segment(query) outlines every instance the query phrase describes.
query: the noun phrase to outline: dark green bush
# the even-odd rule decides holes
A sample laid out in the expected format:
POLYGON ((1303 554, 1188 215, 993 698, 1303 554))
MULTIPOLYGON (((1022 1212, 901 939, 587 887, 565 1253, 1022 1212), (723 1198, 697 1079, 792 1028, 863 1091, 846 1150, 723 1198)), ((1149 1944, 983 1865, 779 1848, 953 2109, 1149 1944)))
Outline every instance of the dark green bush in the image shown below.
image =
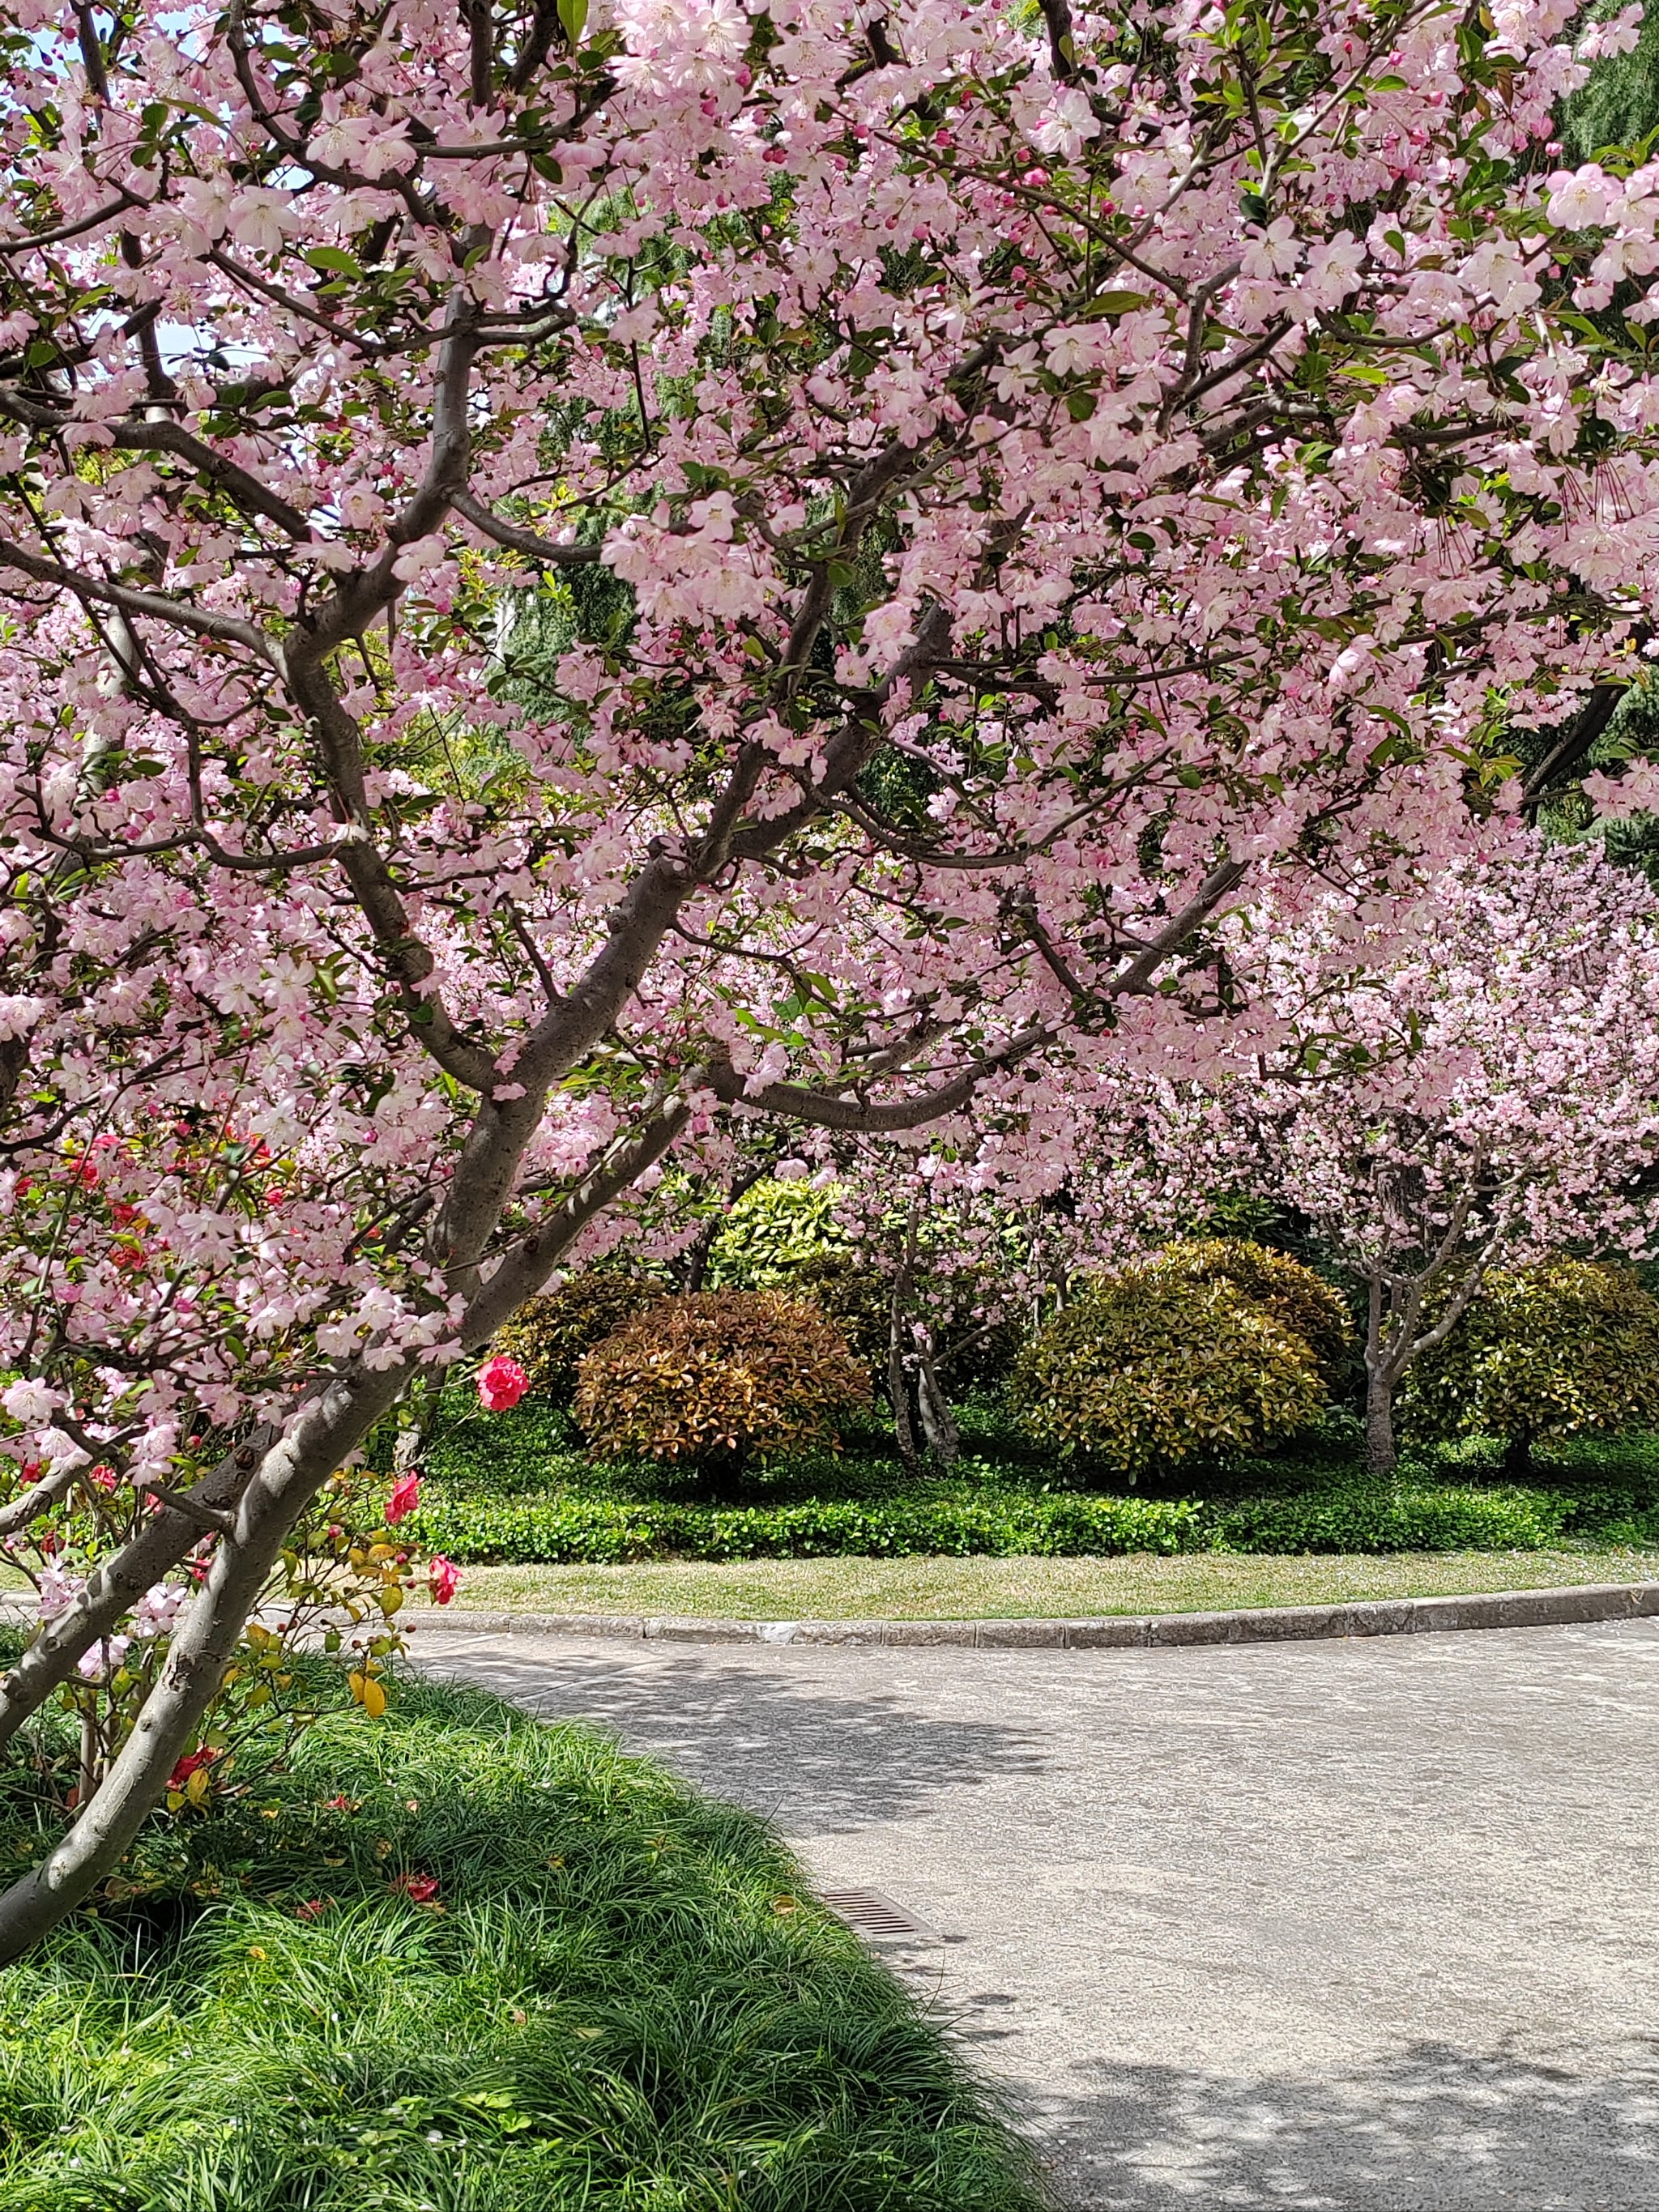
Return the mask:
POLYGON ((658 1459, 708 1470, 739 1468, 823 1437, 838 1419, 869 1404, 870 1383, 837 1328, 817 1309, 767 1293, 714 1292, 664 1300, 640 1314, 582 1359, 574 1413, 593 1449, 612 1459, 658 1459))
POLYGON ((533 1394, 567 1404, 577 1387, 577 1365, 583 1356, 629 1320, 668 1294, 661 1282, 617 1263, 601 1263, 574 1273, 561 1287, 526 1304, 513 1315, 494 1340, 493 1351, 518 1360, 529 1376, 533 1394))
POLYGON ((1170 1465, 1252 1447, 1294 1431, 1317 1414, 1323 1395, 1311 1350, 1304 1339, 1290 1334, 1229 1283, 1194 1279, 1154 1267, 1129 1270, 1099 1285, 1058 1315, 1019 1355, 1010 1382, 1012 1401, 1033 1437, 1063 1459, 1083 1458, 1130 1480, 1170 1465))
POLYGON ((1441 1347, 1419 1357, 1409 1371, 1402 1404, 1402 1419, 1412 1431, 1443 1435, 1486 1433, 1523 1441, 1615 1431, 1659 1425, 1659 1302, 1625 1268, 1564 1259, 1516 1273, 1494 1272, 1441 1347))
POLYGON ((1285 1331, 1306 1341, 1328 1385, 1342 1373, 1352 1355, 1353 1329, 1344 1300, 1312 1269, 1290 1255, 1245 1237, 1203 1237, 1177 1243, 1164 1249, 1150 1265, 1155 1271, 1197 1283, 1226 1283, 1268 1315, 1285 1331))
POLYGON ((1363 1481, 1285 1498, 1237 1501, 1217 1514, 1215 1548, 1243 1553, 1382 1553, 1409 1551, 1528 1550, 1544 1549, 1560 1540, 1571 1517, 1572 1502, 1559 1493, 1517 1486, 1442 1486, 1406 1482, 1395 1486, 1363 1481))
POLYGON ((793 1271, 789 1295, 817 1308, 840 1329, 858 1362, 873 1373, 884 1373, 888 1359, 890 1333, 890 1294, 888 1283, 865 1261, 850 1255, 829 1253, 809 1260, 793 1271))

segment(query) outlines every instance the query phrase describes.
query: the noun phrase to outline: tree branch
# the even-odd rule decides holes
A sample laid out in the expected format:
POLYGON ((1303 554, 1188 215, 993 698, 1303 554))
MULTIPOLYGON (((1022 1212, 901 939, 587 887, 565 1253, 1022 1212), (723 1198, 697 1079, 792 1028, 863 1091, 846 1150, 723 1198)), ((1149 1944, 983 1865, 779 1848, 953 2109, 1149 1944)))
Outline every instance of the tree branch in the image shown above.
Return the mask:
POLYGON ((455 494, 452 503, 455 512, 483 534, 503 546, 553 567, 589 566, 600 561, 602 550, 599 545, 557 544, 498 515, 465 487, 455 494))
POLYGON ((152 618, 197 635, 241 645, 275 669, 279 664, 274 642, 254 624, 239 617, 215 612, 158 593, 132 590, 101 579, 94 579, 28 552, 7 540, 0 539, 0 567, 10 567, 41 583, 68 592, 85 602, 113 607, 128 615, 152 618))

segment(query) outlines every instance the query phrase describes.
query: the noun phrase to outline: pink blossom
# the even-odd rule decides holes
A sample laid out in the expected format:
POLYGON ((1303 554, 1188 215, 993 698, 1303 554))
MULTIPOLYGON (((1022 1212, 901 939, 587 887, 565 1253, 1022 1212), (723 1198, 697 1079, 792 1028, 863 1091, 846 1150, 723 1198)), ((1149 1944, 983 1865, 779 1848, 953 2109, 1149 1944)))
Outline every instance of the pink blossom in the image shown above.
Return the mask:
POLYGON ((480 1403, 491 1412, 510 1409, 516 1405, 530 1389, 530 1378, 522 1366, 513 1358, 497 1355, 488 1361, 479 1369, 477 1382, 480 1403))
POLYGON ((462 1580, 461 1570, 452 1560, 441 1554, 432 1556, 428 1563, 429 1588, 433 1601, 439 1606, 447 1606, 453 1600, 462 1580))
POLYGON ((420 1477, 418 1473, 410 1473, 395 1484, 389 1496, 385 1510, 385 1520, 387 1526, 394 1525, 416 1510, 418 1505, 420 1492, 420 1477))

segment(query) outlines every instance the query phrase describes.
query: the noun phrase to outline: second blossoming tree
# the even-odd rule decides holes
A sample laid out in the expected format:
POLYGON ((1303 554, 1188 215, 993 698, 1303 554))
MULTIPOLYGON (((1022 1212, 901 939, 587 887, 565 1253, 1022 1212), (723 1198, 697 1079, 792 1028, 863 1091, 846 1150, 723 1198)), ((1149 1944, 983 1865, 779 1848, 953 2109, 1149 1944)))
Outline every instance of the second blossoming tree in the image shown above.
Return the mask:
POLYGON ((1383 916, 1419 854, 1460 845, 1504 716, 1559 724, 1616 669, 1659 538, 1658 392, 1637 338, 1658 252, 1652 177, 1558 169, 1553 106, 1582 76, 1556 0, 1467 17, 1413 0, 1149 10, 901 1, 876 15, 834 0, 287 0, 134 11, 9 0, 0 249, 0 833, 3 837, 0 1351, 12 1457, 39 1473, 0 1525, 61 1545, 89 1466, 113 1469, 131 1533, 79 1576, 0 1693, 3 1742, 190 1553, 202 1570, 146 1702, 46 1862, 0 1897, 4 1958, 106 1877, 189 1745, 288 1532, 415 1380, 471 1355, 673 1156, 694 1170, 744 1116, 881 1133, 990 1105, 1060 1131, 1072 1085, 1115 1062, 1121 1009, 1148 1005, 1173 1038, 1205 1000, 1203 933, 1231 902, 1341 886, 1383 916))
POLYGON ((1367 1461, 1383 1474, 1395 1464, 1394 1399, 1413 1360, 1446 1338, 1492 1267, 1523 1265, 1565 1250, 1642 1254, 1659 1237, 1659 915, 1650 884, 1589 849, 1551 849, 1519 836, 1425 882, 1411 926, 1393 915, 1386 949, 1337 901, 1291 917, 1265 906, 1226 925, 1237 960, 1255 979, 1254 1005, 1200 1080, 1127 1085, 1089 1188, 1103 1220, 1173 1223, 1220 1191, 1250 1192, 1297 1211, 1364 1289, 1367 1461))

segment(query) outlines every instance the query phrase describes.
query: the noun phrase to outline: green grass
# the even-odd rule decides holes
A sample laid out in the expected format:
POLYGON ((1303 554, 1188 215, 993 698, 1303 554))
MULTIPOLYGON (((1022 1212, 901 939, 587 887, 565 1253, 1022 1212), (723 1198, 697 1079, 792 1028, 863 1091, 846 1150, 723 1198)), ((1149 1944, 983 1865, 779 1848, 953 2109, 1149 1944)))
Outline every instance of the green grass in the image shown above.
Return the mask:
MULTIPOLYGON (((0 2212, 1034 2212, 1039 2200, 1021 2148, 902 1989, 804 1893, 802 1872, 761 1821, 692 1796, 658 1769, 571 1727, 540 1727, 482 1693, 404 1683, 381 1722, 339 1706, 301 1741, 288 1771, 247 1777, 240 1798, 152 1827, 100 1917, 76 1920, 0 1978, 0 2212), (419 1904, 399 1885, 409 1876, 435 1879, 436 1899, 419 1904)), ((15 1772, 0 1807, 0 1855, 34 1847, 15 1772)))
POLYGON ((845 1558, 739 1563, 659 1562, 621 1567, 483 1566, 468 1569, 457 1607, 556 1613, 678 1614, 731 1619, 1009 1619, 1191 1612, 1659 1579, 1659 1550, 1585 1548, 1574 1551, 1276 1556, 1208 1554, 1111 1558, 845 1558))

